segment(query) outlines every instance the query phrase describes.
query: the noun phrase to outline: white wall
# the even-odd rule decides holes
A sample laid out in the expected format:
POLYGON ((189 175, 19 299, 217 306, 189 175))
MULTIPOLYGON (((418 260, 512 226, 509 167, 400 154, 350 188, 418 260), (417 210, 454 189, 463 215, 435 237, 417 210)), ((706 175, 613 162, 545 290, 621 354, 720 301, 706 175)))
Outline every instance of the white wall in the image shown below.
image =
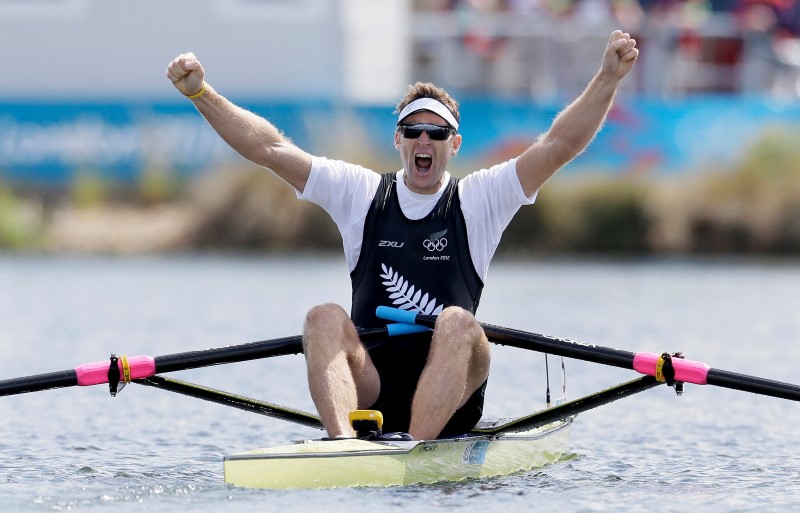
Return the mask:
POLYGON ((407 41, 402 37, 408 18, 410 0, 0 0, 0 101, 56 99, 111 100, 173 98, 175 93, 164 74, 167 63, 180 52, 194 51, 205 65, 209 82, 229 97, 251 98, 321 98, 334 100, 377 101, 395 100, 406 89, 408 68, 407 41))
POLYGON ((344 45, 343 49, 344 69, 345 98, 364 103, 397 102, 404 92, 411 72, 411 35, 409 29, 411 18, 410 0, 339 0, 342 5, 344 45))

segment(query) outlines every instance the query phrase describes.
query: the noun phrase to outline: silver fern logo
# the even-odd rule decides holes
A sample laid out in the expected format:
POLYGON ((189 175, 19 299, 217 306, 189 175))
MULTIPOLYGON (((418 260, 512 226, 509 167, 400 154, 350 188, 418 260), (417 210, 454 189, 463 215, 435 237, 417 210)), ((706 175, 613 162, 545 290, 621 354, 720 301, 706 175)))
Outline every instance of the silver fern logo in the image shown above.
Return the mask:
POLYGON ((423 247, 430 252, 437 251, 442 252, 446 246, 447 248, 448 240, 444 237, 447 233, 447 230, 443 230, 432 234, 428 238, 423 241, 423 247))
POLYGON ((397 272, 381 263, 382 273, 380 277, 384 279, 382 283, 385 287, 394 306, 403 310, 410 310, 427 315, 438 315, 443 309, 443 305, 436 305, 436 298, 429 298, 429 294, 424 292, 408 282, 397 272))

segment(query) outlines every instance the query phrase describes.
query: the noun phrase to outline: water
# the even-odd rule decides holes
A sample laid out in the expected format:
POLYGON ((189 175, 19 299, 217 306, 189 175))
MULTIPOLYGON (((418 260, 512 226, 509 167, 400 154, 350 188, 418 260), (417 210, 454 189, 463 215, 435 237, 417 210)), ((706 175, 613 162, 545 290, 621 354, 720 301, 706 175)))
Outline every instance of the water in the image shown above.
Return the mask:
MULTIPOLYGON (((785 511, 800 507, 800 464, 796 457, 800 404, 747 393, 689 385, 683 398, 664 386, 581 415, 573 428, 572 455, 556 465, 515 476, 466 483, 387 489, 280 492, 237 489, 223 485, 222 458, 227 454, 319 435, 319 431, 137 385, 130 385, 113 400, 105 387, 71 388, 0 398, 0 512, 27 512, 61 510, 186 512, 192 510, 222 512, 261 510, 290 512, 437 511, 453 508, 463 511, 785 511)), ((348 304, 348 283, 343 259, 323 257, 265 257, 73 258, 0 256, 0 378, 61 370, 107 358, 109 353, 160 355, 298 334, 306 308, 324 300, 348 304)), ((479 316, 482 321, 634 351, 678 351, 717 368, 797 383, 800 347, 800 262, 646 261, 615 262, 557 261, 497 261, 491 271, 479 316)), ((306 389, 302 356, 287 357, 181 372, 176 377, 302 409, 314 410, 306 389)), ((517 349, 495 347, 486 407, 489 416, 519 415, 541 406, 544 396, 543 356, 517 349)), ((568 360, 568 390, 571 398, 633 378, 633 372, 568 360)))

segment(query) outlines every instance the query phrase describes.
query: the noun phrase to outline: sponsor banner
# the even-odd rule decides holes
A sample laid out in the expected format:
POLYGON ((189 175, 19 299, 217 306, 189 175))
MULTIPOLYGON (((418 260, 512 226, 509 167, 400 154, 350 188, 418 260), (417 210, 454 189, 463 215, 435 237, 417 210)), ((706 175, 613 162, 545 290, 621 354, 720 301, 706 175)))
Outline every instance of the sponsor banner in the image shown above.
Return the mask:
MULTIPOLYGON (((141 101, 132 103, 32 102, 0 103, 0 180, 32 184, 65 185, 79 173, 88 171, 115 181, 134 182, 146 168, 158 167, 188 176, 216 167, 243 162, 215 133, 188 102, 162 103, 141 101)), ((569 165, 572 170, 622 173, 641 172, 667 174, 696 171, 737 161, 756 139, 769 130, 800 130, 800 102, 783 104, 758 98, 714 97, 694 97, 673 101, 620 97, 602 131, 586 152, 569 165)), ((263 101, 240 104, 268 118, 297 144, 312 153, 385 168, 381 172, 396 170, 400 163, 392 143, 395 120, 392 106, 351 107, 324 103, 305 102, 272 104, 263 101)), ((467 100, 461 105, 461 131, 465 143, 451 167, 457 172, 478 168, 516 156, 548 128, 563 104, 546 105, 523 102, 492 100, 467 100)))

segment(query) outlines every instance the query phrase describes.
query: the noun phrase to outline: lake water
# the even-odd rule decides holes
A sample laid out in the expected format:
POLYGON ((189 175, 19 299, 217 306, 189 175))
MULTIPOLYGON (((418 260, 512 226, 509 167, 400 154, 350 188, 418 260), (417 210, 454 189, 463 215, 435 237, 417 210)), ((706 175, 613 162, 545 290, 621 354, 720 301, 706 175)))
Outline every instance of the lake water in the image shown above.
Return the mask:
MULTIPOLYGON (((799 404, 732 390, 688 385, 682 398, 664 386, 578 416, 573 429, 571 456, 560 463, 521 475, 466 483, 400 488, 281 492, 239 489, 223 485, 223 455, 320 435, 319 431, 134 384, 112 399, 106 386, 61 389, 0 398, 0 512, 27 512, 61 510, 186 512, 199 511, 365 512, 370 511, 642 511, 788 511, 800 509, 799 404)), ((56 371, 107 358, 110 353, 160 355, 299 334, 305 310, 318 302, 333 301, 349 306, 348 278, 343 258, 304 256, 276 257, 194 256, 123 258, 0 256, 0 379, 56 371)), ((800 382, 800 263, 702 260, 580 261, 497 261, 492 267, 478 317, 485 322, 635 351, 677 351, 717 368, 790 382, 800 382)), ((313 411, 306 387, 302 355, 186 371, 173 376, 229 391, 313 411)), ((486 410, 487 416, 517 416, 541 407, 545 398, 544 356, 517 349, 494 347, 486 410)), ((634 372, 567 359, 568 393, 572 398, 636 377, 634 372)))

